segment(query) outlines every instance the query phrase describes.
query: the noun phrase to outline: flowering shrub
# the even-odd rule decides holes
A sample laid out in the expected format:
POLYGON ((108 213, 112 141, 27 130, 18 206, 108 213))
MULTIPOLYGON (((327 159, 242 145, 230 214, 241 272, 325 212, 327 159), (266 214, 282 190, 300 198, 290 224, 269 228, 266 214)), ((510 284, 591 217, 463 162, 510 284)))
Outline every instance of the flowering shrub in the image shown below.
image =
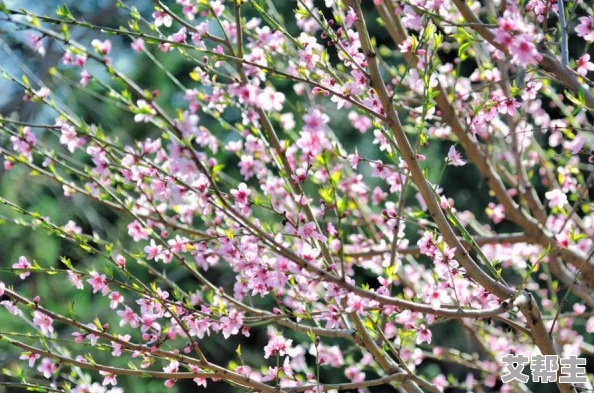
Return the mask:
MULTIPOLYGON (((13 116, 0 118, 5 171, 21 165, 60 184, 65 197, 83 195, 126 217, 129 240, 86 232, 75 221, 55 222, 2 196, 0 200, 18 214, 10 223, 43 230, 71 242, 102 261, 90 265, 64 258, 60 269, 41 266, 26 255, 4 266, 0 287, 2 318, 27 321, 28 332, 0 332, 0 339, 20 353, 24 370, 6 372, 18 386, 68 392, 116 392, 121 378, 160 378, 168 389, 187 378, 204 388, 222 382, 254 392, 314 392, 393 387, 405 392, 439 392, 451 387, 471 391, 527 391, 521 382, 501 382, 504 354, 577 356, 594 351, 585 338, 594 331, 594 318, 585 310, 594 306, 594 216, 590 196, 593 174, 591 113, 594 109, 590 72, 594 67, 587 52, 570 59, 566 41, 594 41, 592 10, 580 2, 527 1, 502 0, 498 2, 357 0, 296 1, 218 0, 179 0, 170 6, 156 0, 152 16, 124 3, 119 6, 130 22, 118 29, 94 25, 61 6, 53 17, 2 6, 3 19, 25 34, 28 44, 41 57, 52 43, 64 53, 51 73, 83 90, 92 88, 141 126, 143 136, 129 144, 110 134, 111 117, 92 125, 41 82, 4 71, 3 76, 22 88, 23 99, 44 107, 55 120, 48 124, 24 122, 13 116), (97 319, 82 320, 75 304, 49 308, 47 298, 24 296, 22 284, 44 273, 92 296, 97 319), (183 101, 160 94, 161 86, 142 85, 119 70, 112 36, 124 39, 134 55, 162 70, 183 101), (479 172, 491 195, 476 212, 448 196, 439 185, 445 171, 465 176, 479 172), (267 333, 267 344, 245 359, 239 346, 232 361, 219 365, 204 349, 204 344, 255 334, 267 333), (348 151, 330 125, 329 109, 335 110, 360 133, 373 135, 373 144, 348 151), (436 345, 433 335, 440 324, 451 323, 464 329, 482 350, 474 354, 452 344, 436 345), (166 67, 167 56, 181 56, 189 71, 189 84, 182 83, 166 67), (465 370, 464 377, 429 372, 422 364, 433 361, 455 364, 465 370), (391 47, 378 47, 367 26, 384 29, 393 41, 391 47), (295 8, 294 24, 285 23, 273 4, 295 8), (86 44, 72 38, 75 30, 91 30, 98 36, 86 44), (321 368, 341 376, 342 383, 329 383, 321 377, 321 368), (425 160, 432 145, 443 147, 439 161, 425 160), (108 324, 99 315, 112 310, 120 325, 108 324), (179 273, 194 280, 191 286, 170 278, 179 273), (207 119, 223 125, 209 130, 207 119), (173 101, 176 112, 163 109, 173 101), (153 280, 139 279, 148 271, 153 280)), ((565 393, 592 386, 558 382, 558 390, 565 393)))

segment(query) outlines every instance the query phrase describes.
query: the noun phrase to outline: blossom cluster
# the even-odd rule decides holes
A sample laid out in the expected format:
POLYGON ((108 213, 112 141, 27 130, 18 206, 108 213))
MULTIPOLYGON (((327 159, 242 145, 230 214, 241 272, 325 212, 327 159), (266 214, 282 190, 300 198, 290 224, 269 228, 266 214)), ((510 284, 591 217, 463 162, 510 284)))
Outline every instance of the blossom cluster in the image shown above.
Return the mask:
MULTIPOLYGON (((518 383, 500 381, 506 367, 498 359, 507 354, 576 357, 589 350, 594 318, 587 309, 594 307, 594 216, 589 199, 594 164, 589 113, 594 107, 589 76, 594 67, 586 50, 566 65, 553 51, 540 49, 550 34, 541 27, 551 13, 565 12, 555 3, 505 1, 496 12, 460 0, 403 2, 375 0, 371 12, 359 0, 296 1, 294 31, 283 25, 283 15, 258 1, 179 1, 169 6, 157 1, 150 11, 123 5, 130 28, 112 29, 87 23, 62 6, 54 18, 23 10, 3 9, 7 22, 25 30, 28 44, 38 56, 46 56, 53 41, 63 52, 52 74, 84 91, 97 88, 100 97, 114 104, 126 125, 143 133, 138 139, 117 138, 108 118, 96 125, 65 107, 62 91, 6 74, 26 100, 51 112, 49 124, 0 118, 0 127, 7 143, 0 148, 6 172, 22 169, 51 178, 65 198, 84 198, 126 218, 126 238, 95 230, 93 222, 57 221, 0 197, 20 217, 9 223, 42 230, 79 246, 86 254, 78 260, 61 257, 62 268, 41 265, 24 254, 0 275, 1 312, 18 322, 29 322, 30 335, 0 333, 0 339, 17 349, 33 375, 40 374, 48 383, 22 383, 64 391, 118 393, 123 379, 150 376, 172 389, 186 379, 205 389, 222 382, 257 392, 321 392, 389 385, 411 392, 464 388, 468 391, 516 391, 518 383), (97 310, 91 320, 24 288, 43 274, 89 296, 97 310), (120 52, 156 68, 171 84, 171 88, 141 84, 118 68, 120 52), (240 345, 223 365, 212 360, 208 345, 243 340, 266 335, 257 355, 244 358, 240 345), (469 335, 485 352, 461 347, 439 335, 440 323, 469 335), (481 198, 460 195, 442 176, 473 182, 479 172, 481 198), (424 365, 454 363, 468 372, 463 380, 449 375, 445 365, 432 374, 424 365), (81 28, 97 34, 87 46, 72 39, 69 31, 81 28), (369 27, 379 18, 390 44, 378 44, 369 27), (345 137, 346 126, 365 142, 353 147, 345 137), (185 76, 168 70, 167 60, 182 62, 185 76), (496 24, 481 23, 482 11, 496 24)), ((590 16, 578 16, 576 28, 560 30, 586 42, 594 41, 594 22, 590 16)), ((576 392, 574 385, 558 384, 562 393, 576 392)))

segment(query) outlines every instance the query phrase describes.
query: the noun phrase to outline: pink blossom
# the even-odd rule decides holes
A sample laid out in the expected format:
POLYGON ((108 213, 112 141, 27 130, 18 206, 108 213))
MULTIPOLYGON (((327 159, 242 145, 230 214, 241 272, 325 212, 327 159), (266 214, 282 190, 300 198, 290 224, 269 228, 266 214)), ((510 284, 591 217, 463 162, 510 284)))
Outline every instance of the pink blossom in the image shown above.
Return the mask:
POLYGON ((503 205, 490 202, 487 209, 486 208, 486 213, 489 218, 492 219, 495 224, 497 224, 501 222, 505 219, 505 210, 503 206, 503 205))
POLYGON ((154 240, 155 239, 151 239, 150 244, 150 245, 144 247, 143 251, 147 254, 146 255, 147 260, 150 260, 155 259, 156 262, 160 257, 163 251, 163 246, 161 245, 157 245, 154 240))
POLYGON ((361 115, 354 111, 350 111, 348 115, 348 119, 351 123, 352 126, 360 132, 364 133, 371 128, 373 124, 370 118, 364 115, 361 115))
POLYGON ((568 203, 568 199, 566 195, 562 190, 558 189, 554 189, 545 193, 545 198, 549 201, 548 203, 549 207, 554 208, 562 208, 568 203))
POLYGON ((164 386, 170 388, 174 386, 176 382, 176 379, 168 379, 164 381, 164 386))
POLYGON ((357 149, 355 149, 355 153, 348 156, 347 159, 350 165, 353 169, 357 169, 357 167, 360 161, 360 157, 359 157, 357 149))
POLYGON ((160 324, 156 321, 158 317, 154 314, 144 314, 142 315, 141 315, 139 320, 141 329, 141 332, 145 333, 151 329, 153 329, 157 331, 159 331, 161 327, 160 324))
POLYGON ((114 291, 109 294, 110 302, 110 308, 112 309, 116 309, 119 305, 120 304, 124 302, 124 297, 118 292, 114 291))
POLYGON ((526 66, 535 65, 542 60, 542 56, 533 43, 525 35, 520 35, 515 37, 512 44, 509 48, 510 53, 512 56, 512 61, 519 65, 526 66))
POLYGON ((522 94, 522 98, 525 100, 531 99, 535 99, 537 94, 542 87, 542 83, 536 80, 531 80, 526 83, 525 88, 522 94))
POLYGON ((280 123, 282 128, 286 130, 293 130, 295 127, 295 122, 293 113, 283 113, 280 117, 280 123))
POLYGON ((401 53, 405 53, 412 52, 413 46, 413 41, 412 36, 408 36, 400 45, 399 43, 399 48, 401 53))
POLYGON ((131 48, 136 52, 140 52, 144 49, 145 45, 144 41, 142 38, 138 38, 132 41, 131 48))
POLYGON ((45 56, 46 52, 46 50, 44 46, 42 41, 43 37, 40 37, 32 34, 28 34, 28 41, 31 48, 41 56, 45 56))
POLYGON ((576 61, 578 74, 579 74, 585 77, 589 70, 590 71, 594 71, 594 63, 590 62, 590 55, 587 53, 582 56, 576 61))
POLYGON ((192 4, 190 0, 181 0, 183 1, 178 0, 178 3, 180 3, 183 5, 182 12, 187 19, 190 20, 194 20, 195 16, 198 11, 198 9, 196 5, 192 4))
POLYGON ((368 299, 365 299, 355 294, 349 293, 347 297, 347 305, 346 312, 355 312, 366 316, 366 311, 365 309, 369 302, 368 299))
POLYGON ((236 203, 241 206, 247 206, 249 203, 248 198, 251 193, 251 191, 247 186, 245 183, 241 183, 238 185, 238 189, 234 189, 230 191, 231 195, 235 198, 236 203))
POLYGON ((205 388, 207 387, 207 379, 202 377, 197 377, 192 380, 199 386, 201 386, 205 388))
POLYGON ((10 139, 13 145, 13 149, 17 152, 23 155, 29 162, 33 162, 33 149, 37 142, 37 138, 28 125, 22 128, 20 135, 11 135, 10 139))
MULTIPOLYGON (((30 262, 24 256, 20 256, 22 257, 19 257, 18 262, 12 265, 12 268, 17 269, 30 269, 32 266, 30 262)), ((27 277, 31 274, 28 270, 19 274, 20 279, 24 280, 27 277)))
POLYGON ((569 246, 570 242, 569 238, 568 233, 564 232, 565 233, 557 234, 555 236, 556 240, 556 244, 561 248, 566 248, 569 246))
MULTIPOLYGON (((179 362, 175 360, 172 360, 169 364, 163 368, 164 372, 169 373, 174 373, 178 372, 179 366, 179 362)), ((164 383, 166 387, 171 387, 175 384, 176 380, 177 379, 167 379, 164 383)))
POLYGON ((184 43, 186 40, 187 35, 187 31, 185 27, 183 27, 175 33, 169 36, 168 39, 177 43, 184 43))
MULTIPOLYGON (((378 10, 363 2, 361 15, 358 8, 337 0, 302 0, 287 29, 247 9, 235 15, 241 4, 223 0, 177 0, 137 16, 135 10, 129 28, 149 19, 147 31, 117 48, 140 56, 117 56, 118 62, 109 59, 115 47, 108 29, 87 49, 67 40, 57 67, 94 96, 119 107, 113 119, 84 115, 103 108, 81 108, 69 99, 67 86, 56 85, 55 95, 37 79, 19 81, 26 103, 46 107, 28 127, 18 116, 6 118, 5 170, 22 165, 22 172, 42 173, 60 181, 61 190, 71 203, 86 195, 109 209, 128 211, 127 239, 119 239, 120 225, 112 229, 91 221, 58 223, 62 236, 77 243, 85 236, 116 269, 103 271, 94 261, 76 261, 51 279, 79 290, 92 288, 93 304, 91 320, 76 315, 67 318, 82 323, 63 333, 65 322, 44 308, 61 307, 45 297, 42 304, 32 284, 0 282, 0 302, 11 318, 29 320, 21 310, 31 309, 33 333, 74 340, 69 358, 91 365, 91 351, 121 358, 116 363, 161 372, 165 387, 176 387, 178 379, 192 379, 199 387, 240 376, 248 387, 320 393, 324 388, 313 364, 355 383, 376 377, 377 359, 365 349, 335 340, 346 333, 367 328, 373 339, 379 338, 368 322, 371 314, 387 339, 397 346, 401 360, 412 368, 425 367, 427 347, 433 343, 431 329, 441 322, 439 309, 479 310, 501 305, 507 284, 501 280, 500 291, 467 268, 451 238, 462 235, 434 214, 455 213, 463 227, 486 241, 479 241, 485 259, 497 262, 505 276, 521 278, 549 245, 552 255, 588 254, 593 247, 594 212, 581 208, 589 199, 580 197, 593 161, 588 112, 566 95, 577 88, 594 69, 590 54, 577 55, 566 70, 547 66, 541 48, 551 37, 541 28, 547 16, 559 13, 559 1, 508 2, 494 25, 485 25, 491 33, 455 56, 456 49, 476 35, 475 25, 458 29, 456 7, 445 1, 369 1, 390 12, 408 33, 396 44, 368 48, 367 35, 360 31, 364 16, 372 34, 387 27, 375 19, 378 10), (269 329, 259 356, 268 359, 263 368, 252 355, 242 358, 241 352, 227 374, 186 360, 199 354, 204 341, 244 341, 269 329), (434 153, 442 149, 446 166, 467 167, 454 172, 480 171, 480 185, 432 184, 446 181, 432 168, 434 153), (529 181, 537 185, 546 207, 540 218, 527 206, 517 172, 525 169, 529 181), (501 176, 501 192, 491 193, 485 201, 473 200, 481 183, 501 176), (531 234, 530 243, 496 239, 509 229, 531 234), (327 329, 327 335, 285 333, 298 326, 327 329), (157 52, 159 63, 143 75, 147 67, 139 67, 153 56, 139 55, 157 52), (53 126, 42 123, 52 108, 59 112, 53 126), (427 25, 425 11, 441 16, 427 25), (567 217, 577 197, 578 213, 567 217), (25 301, 12 291, 31 292, 25 301), (363 327, 349 316, 362 316, 363 327)), ((57 352, 46 359, 30 351, 17 354, 52 382, 72 374, 72 393, 118 393, 116 371, 101 367, 101 381, 81 381, 72 373, 73 363, 61 362, 57 352)), ((467 390, 496 389, 502 366, 496 359, 476 359, 472 373, 460 373, 457 379, 439 374, 433 381, 439 391, 452 386, 467 390)), ((594 332, 594 318, 587 319, 589 308, 572 296, 573 317, 556 321, 556 339, 565 356, 578 353, 586 332, 594 332)), ((478 328, 489 325, 481 338, 494 355, 534 352, 532 344, 486 318, 466 318, 478 328)), ((541 303, 541 320, 550 322, 555 313, 547 268, 527 284, 541 303)), ((594 18, 582 16, 566 32, 594 43, 594 18)), ((23 256, 10 270, 24 278, 44 271, 23 256)), ((47 34, 25 37, 37 53, 44 54, 47 34)), ((52 228, 50 217, 33 215, 26 220, 32 228, 52 228)), ((447 347, 434 347, 432 358, 447 356, 447 347)), ((566 269, 573 274, 580 265, 565 257, 566 269)), ((9 175, 22 181, 17 167, 9 175)), ((475 1, 476 16, 484 17, 475 1)))
POLYGON ((586 310, 586 306, 583 304, 576 303, 573 305, 573 309, 575 313, 579 315, 583 314, 586 310))
POLYGON ((77 225, 73 220, 69 220, 67 224, 63 227, 64 231, 71 234, 81 234, 82 232, 82 228, 77 225))
POLYGON ((126 305, 124 310, 117 311, 117 314, 121 319, 119 324, 121 328, 122 327, 128 324, 132 327, 135 328, 139 326, 139 318, 137 314, 129 307, 127 306, 126 305))
POLYGON ((243 324, 243 315, 235 310, 231 310, 228 316, 225 316, 220 319, 220 322, 224 338, 229 338, 231 335, 235 335, 239 333, 239 331, 243 324))
POLYGON ((80 84, 84 87, 86 87, 88 83, 91 78, 91 76, 89 72, 87 70, 83 69, 80 74, 80 84))
POLYGON ((462 158, 460 154, 456 149, 455 146, 452 145, 449 150, 448 153, 448 162, 455 166, 463 166, 467 163, 462 158))
POLYGON ((320 233, 318 232, 316 224, 313 222, 309 222, 309 223, 301 225, 296 234, 304 239, 308 239, 312 238, 318 240, 325 243, 328 239, 320 233))
POLYGON ((114 258, 114 262, 119 266, 123 268, 125 267, 126 263, 126 259, 123 255, 119 254, 117 254, 114 258))
POLYGON ((277 92, 272 89, 268 87, 258 95, 258 102, 261 108, 266 111, 272 111, 279 112, 282 110, 285 99, 285 95, 283 93, 277 92))
POLYGON ((583 37, 585 41, 590 42, 594 42, 594 19, 589 16, 585 16, 578 18, 580 24, 576 26, 575 31, 579 37, 583 37))
POLYGON ((51 93, 51 91, 50 89, 46 87, 42 87, 37 91, 35 93, 36 96, 42 99, 48 98, 51 93))
POLYGON ((38 367, 38 371, 42 373, 45 378, 50 379, 54 373, 58 370, 59 365, 52 362, 52 360, 47 358, 43 358, 40 365, 38 367))
POLYGON ((220 17, 223 13, 225 9, 225 6, 223 5, 221 0, 211 0, 209 4, 215 15, 220 17))
POLYGON ((182 252, 186 252, 188 247, 189 239, 176 235, 177 236, 173 239, 168 240, 168 244, 170 248, 170 252, 174 254, 178 254, 182 252))
POLYGON ((68 272, 68 276, 70 281, 74 287, 80 290, 84 289, 83 288, 82 276, 70 270, 68 272))
POLYGON ((285 356, 291 349, 292 340, 286 339, 280 335, 276 335, 269 339, 268 344, 264 348, 265 355, 264 356, 267 360, 271 356, 285 356))
POLYGON ((427 344, 431 344, 432 334, 431 332, 423 323, 420 328, 417 331, 417 337, 416 342, 417 344, 421 344, 426 341, 427 344))
POLYGON ((22 353, 19 359, 24 360, 28 360, 29 367, 34 367, 36 360, 40 358, 41 357, 38 353, 30 352, 26 352, 22 353))
POLYGON ((517 107, 518 109, 521 105, 522 104, 514 99, 501 99, 497 104, 497 110, 502 114, 508 114, 512 117, 515 113, 517 107))
POLYGON ((163 26, 167 27, 171 27, 172 23, 172 17, 168 14, 162 11, 157 11, 152 14, 152 15, 154 19, 154 23, 156 27, 160 27, 163 26))
POLYGON ((0 302, 0 306, 1 305, 11 314, 17 316, 22 316, 23 314, 16 304, 10 301, 6 300, 0 302))
POLYGON ((586 331, 589 333, 594 333, 594 317, 589 317, 586 324, 586 331))
POLYGON ((350 5, 346 14, 345 22, 345 26, 348 30, 349 29, 358 21, 358 17, 355 11, 350 5))
POLYGON ((112 47, 111 41, 107 40, 103 41, 97 40, 99 39, 94 39, 91 43, 91 44, 95 49, 97 52, 104 56, 108 55, 111 51, 112 47))
POLYGON ((441 307, 442 302, 446 302, 450 300, 449 296, 445 293, 443 288, 439 288, 436 286, 430 286, 425 291, 425 300, 430 303, 433 309, 437 309, 441 307))
POLYGON ((355 383, 365 381, 365 373, 361 371, 361 369, 357 366, 352 365, 354 366, 350 366, 345 369, 345 376, 355 383))
MULTIPOLYGON (((114 356, 118 357, 121 355, 124 348, 124 344, 117 342, 111 342, 113 350, 111 354, 114 356)), ((119 339, 125 342, 129 342, 131 338, 131 336, 127 334, 128 335, 118 335, 118 339, 119 339)))
POLYGON ((388 153, 392 151, 392 148, 390 143, 388 139, 384 133, 379 129, 375 129, 374 132, 375 140, 374 138, 373 144, 378 144, 379 146, 380 151, 384 151, 388 152, 388 153))
POLYGON ((294 174, 292 175, 292 179, 297 183, 303 183, 307 180, 308 168, 304 167, 300 167, 296 169, 294 174))
POLYGON ((449 384, 448 380, 447 379, 443 374, 438 374, 432 381, 432 382, 439 390, 441 392, 445 391, 445 389, 449 384))
POLYGON ((156 113, 155 109, 145 100, 137 100, 137 109, 136 114, 134 118, 135 122, 143 122, 147 123, 151 121, 153 117, 156 113))
POLYGON ((100 374, 104 376, 104 379, 102 383, 103 386, 111 385, 113 386, 117 386, 117 376, 116 374, 103 371, 99 371, 100 374))
POLYGON ((137 242, 141 240, 148 240, 149 238, 149 233, 146 228, 144 228, 138 221, 134 221, 128 225, 128 234, 132 237, 135 242, 137 242))
POLYGON ((109 288, 107 284, 107 278, 105 274, 99 275, 96 271, 92 271, 89 273, 91 277, 86 281, 93 287, 93 293, 97 293, 97 292, 101 291, 102 295, 106 295, 109 291, 109 288))

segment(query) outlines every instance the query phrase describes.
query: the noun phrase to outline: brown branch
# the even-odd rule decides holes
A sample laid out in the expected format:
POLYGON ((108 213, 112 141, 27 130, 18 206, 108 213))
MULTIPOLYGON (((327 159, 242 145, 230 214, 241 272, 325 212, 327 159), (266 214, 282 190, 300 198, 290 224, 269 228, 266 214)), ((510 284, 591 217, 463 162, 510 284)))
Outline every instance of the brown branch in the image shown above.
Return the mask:
MULTIPOLYGON (((443 119, 452 129, 461 142, 467 153, 470 160, 477 166, 496 196, 504 206, 507 214, 515 221, 522 226, 527 235, 542 244, 548 246, 555 246, 556 251, 560 251, 553 239, 546 237, 547 233, 540 223, 533 218, 525 214, 509 195, 499 176, 474 140, 469 137, 456 114, 454 109, 442 86, 438 85, 439 94, 436 98, 437 103, 441 110, 443 119)), ((519 308, 526 317, 533 341, 543 354, 558 355, 542 321, 541 315, 535 300, 529 292, 525 291, 523 299, 519 299, 519 308)), ((481 23, 462 0, 453 0, 466 19, 474 23, 481 23)), ((400 42, 404 41, 406 34, 397 17, 395 23, 399 28, 393 30, 392 35, 400 42)), ((558 383, 559 389, 563 393, 576 392, 573 388, 568 385, 558 383)), ((473 28, 478 31, 490 32, 489 28, 478 26, 473 28)))
POLYGON ((512 289, 494 279, 479 267, 466 250, 450 225, 432 189, 426 180, 417 158, 404 131, 382 78, 375 51, 371 44, 365 21, 358 0, 350 0, 358 16, 356 24, 360 39, 363 52, 366 56, 374 90, 376 91, 388 118, 387 124, 392 131, 402 155, 408 166, 413 180, 422 196, 432 217, 440 230, 443 237, 449 246, 456 249, 456 258, 472 278, 490 292, 502 298, 508 298, 515 293, 512 289))
POLYGON ((303 392, 308 390, 317 391, 314 389, 320 388, 320 391, 339 390, 346 390, 357 389, 388 384, 392 382, 403 382, 411 378, 411 374, 401 373, 397 373, 382 377, 377 379, 360 382, 333 384, 310 384, 292 388, 284 388, 284 392, 292 393, 303 392))
MULTIPOLYGON (((483 236, 475 237, 474 240, 479 246, 490 244, 505 244, 528 243, 530 242, 531 238, 521 233, 513 233, 511 234, 502 234, 490 236, 483 236)), ((345 257, 360 258, 368 258, 388 253, 392 251, 387 248, 383 248, 379 249, 372 249, 367 251, 363 251, 350 253, 345 253, 345 257)), ((420 255, 420 247, 416 246, 411 246, 404 248, 398 249, 397 253, 401 255, 420 255)), ((463 239, 459 239, 463 244, 467 251, 472 250, 472 245, 463 239)))
POLYGON ((16 301, 48 316, 55 320, 79 329, 93 334, 104 339, 121 344, 123 348, 177 360, 181 363, 197 365, 202 368, 211 370, 215 373, 222 375, 225 379, 245 386, 249 386, 261 391, 271 393, 277 393, 280 391, 265 384, 253 380, 247 376, 236 373, 219 366, 213 363, 200 360, 181 354, 175 354, 141 345, 125 341, 115 336, 81 323, 48 310, 17 294, 13 290, 6 289, 4 294, 16 301))
MULTIPOLYGON (((567 248, 562 248, 558 246, 555 238, 542 224, 532 217, 527 215, 511 198, 488 160, 477 146, 477 142, 472 140, 459 123, 450 119, 457 117, 452 106, 445 103, 443 110, 444 118, 448 117, 452 123, 458 123, 459 127, 451 128, 460 139, 470 158, 477 166, 500 202, 504 207, 507 216, 523 228, 524 232, 544 247, 550 247, 552 255, 558 255, 576 268, 581 268, 585 259, 583 253, 567 248)), ((550 55, 545 53, 539 66, 544 70, 553 73, 561 83, 572 90, 577 92, 581 89, 581 85, 571 70, 564 66, 560 62, 550 55)), ((494 41, 494 35, 491 30, 485 27, 474 27, 473 29, 494 46, 507 53, 505 48, 494 41)), ((463 0, 454 0, 454 2, 466 20, 476 22, 480 22, 463 0)), ((583 279, 594 289, 594 265, 589 260, 583 271, 583 279)), ((594 109, 594 96, 584 89, 586 102, 590 109, 594 109)), ((442 94, 438 98, 438 104, 442 94)))
POLYGON ((52 358, 64 363, 86 369, 105 372, 116 375, 144 377, 149 376, 158 379, 192 379, 197 377, 212 378, 220 377, 218 373, 202 372, 195 373, 193 372, 175 372, 175 373, 146 370, 136 370, 113 367, 97 364, 88 363, 74 359, 52 352, 34 347, 13 339, 9 338, 4 335, 0 335, 0 340, 3 340, 14 346, 22 349, 28 352, 32 352, 48 358, 52 358))
MULTIPOLYGON (((538 64, 540 69, 553 75, 565 86, 574 92, 578 93, 583 90, 586 103, 589 110, 594 110, 594 97, 588 89, 583 89, 578 79, 579 74, 565 66, 551 54, 549 50, 541 47, 540 51, 543 57, 542 61, 538 64)), ((484 25, 468 6, 464 0, 452 0, 466 21, 473 23, 472 29, 476 31, 479 35, 496 48, 507 55, 509 54, 507 48, 503 45, 496 42, 494 33, 489 28, 484 25)))

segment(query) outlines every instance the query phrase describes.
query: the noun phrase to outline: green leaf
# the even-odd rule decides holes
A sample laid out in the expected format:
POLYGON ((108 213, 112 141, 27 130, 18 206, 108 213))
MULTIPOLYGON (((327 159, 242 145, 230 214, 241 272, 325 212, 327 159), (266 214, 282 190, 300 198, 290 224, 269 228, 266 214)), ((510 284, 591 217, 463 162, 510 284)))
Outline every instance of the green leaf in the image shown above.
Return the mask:
POLYGON ((447 210, 446 212, 449 218, 452 223, 461 233, 463 237, 466 241, 472 245, 473 249, 479 256, 488 269, 497 279, 501 279, 501 270, 496 270, 492 263, 486 256, 481 249, 468 232, 460 222, 456 216, 451 210, 447 210))
POLYGON ((466 53, 468 50, 473 44, 473 42, 466 42, 462 44, 461 44, 459 48, 458 49, 458 58, 459 56, 461 60, 463 60, 467 59, 468 55, 467 57, 466 53))
POLYGON ((564 91, 565 95, 569 101, 570 101, 578 107, 580 107, 578 108, 584 107, 584 103, 579 99, 575 97, 572 93, 567 90, 564 91))
POLYGON ((68 269, 73 269, 73 267, 70 259, 66 257, 62 256, 60 256, 60 262, 65 265, 68 269))
POLYGON ((69 303, 69 311, 70 317, 72 320, 76 320, 76 314, 74 308, 75 303, 74 301, 69 303))
POLYGON ((71 20, 75 20, 74 19, 71 13, 66 4, 62 4, 64 5, 58 6, 56 13, 57 11, 57 15, 63 18, 71 20))
POLYGON ((411 216, 416 219, 420 219, 428 217, 428 215, 426 212, 422 211, 418 211, 410 213, 411 216))
POLYGON ((97 329, 101 331, 103 328, 103 327, 99 319, 97 318, 95 318, 93 322, 97 329))
POLYGON ((342 217, 343 216, 346 209, 346 198, 339 198, 337 202, 337 210, 340 217, 342 217))

